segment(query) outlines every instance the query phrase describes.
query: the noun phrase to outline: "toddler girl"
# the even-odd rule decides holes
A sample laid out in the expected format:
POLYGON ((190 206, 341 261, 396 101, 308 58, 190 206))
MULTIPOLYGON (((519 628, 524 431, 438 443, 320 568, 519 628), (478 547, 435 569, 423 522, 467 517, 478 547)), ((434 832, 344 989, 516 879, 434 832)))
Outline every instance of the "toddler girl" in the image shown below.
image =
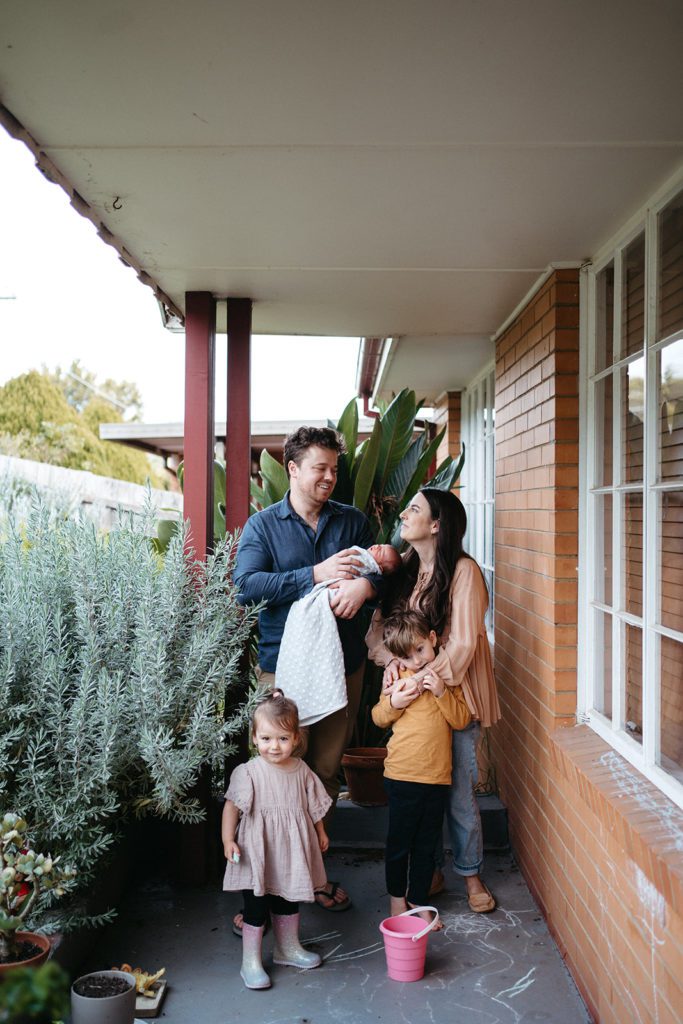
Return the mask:
POLYGON ((244 902, 243 949, 241 976, 248 989, 270 988, 271 981, 262 965, 261 946, 267 917, 270 912, 275 941, 273 963, 309 969, 321 964, 320 955, 304 950, 299 941, 299 901, 314 902, 314 891, 326 885, 326 875, 321 855, 330 845, 322 820, 331 803, 320 780, 297 755, 301 744, 297 706, 275 688, 259 704, 253 716, 252 737, 259 756, 233 770, 223 812, 222 837, 227 864, 223 888, 228 891, 241 890, 244 902))
MULTIPOLYGON (((441 831, 446 797, 451 783, 451 729, 464 729, 472 719, 460 686, 446 686, 444 679, 433 671, 421 671, 435 659, 437 638, 424 615, 411 609, 387 619, 384 625, 384 646, 400 661, 402 677, 372 710, 373 721, 382 728, 393 727, 384 769, 389 805, 389 823, 385 857, 386 881, 392 916, 404 912, 409 908, 427 904, 434 867, 434 851, 441 831), (409 676, 420 671, 420 683, 414 682, 409 676)), ((430 919, 429 911, 423 917, 430 919)))

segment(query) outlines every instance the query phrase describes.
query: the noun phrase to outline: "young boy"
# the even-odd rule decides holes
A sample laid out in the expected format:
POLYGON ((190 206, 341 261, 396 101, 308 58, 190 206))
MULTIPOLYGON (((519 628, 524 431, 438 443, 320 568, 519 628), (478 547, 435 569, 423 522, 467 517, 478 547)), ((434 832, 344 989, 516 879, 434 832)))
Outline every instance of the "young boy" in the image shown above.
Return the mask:
MULTIPOLYGON (((389 822, 385 859, 386 880, 392 915, 400 914, 409 908, 427 904, 434 867, 434 851, 442 826, 445 802, 451 782, 451 730, 465 728, 472 720, 460 686, 448 687, 438 674, 427 671, 418 687, 409 677, 435 660, 437 637, 422 613, 411 610, 387 618, 384 627, 384 644, 401 663, 401 680, 391 692, 384 694, 372 711, 373 722, 381 728, 393 728, 384 769, 385 783, 389 799, 389 822)), ((432 919, 427 911, 423 916, 432 919)))

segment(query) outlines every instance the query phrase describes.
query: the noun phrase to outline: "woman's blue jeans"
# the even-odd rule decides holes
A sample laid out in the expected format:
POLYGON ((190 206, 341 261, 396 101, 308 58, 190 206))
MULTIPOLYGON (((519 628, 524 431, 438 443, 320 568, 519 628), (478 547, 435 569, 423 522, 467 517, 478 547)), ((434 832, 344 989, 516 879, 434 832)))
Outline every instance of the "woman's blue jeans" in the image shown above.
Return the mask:
MULTIPOLYGON (((446 802, 446 819, 453 855, 453 867, 460 876, 471 876, 479 874, 483 863, 483 840, 480 814, 473 788, 478 780, 477 749, 481 731, 480 722, 474 721, 465 729, 452 731, 452 783, 446 802)), ((443 842, 441 838, 435 853, 436 868, 442 868, 444 864, 443 842)))

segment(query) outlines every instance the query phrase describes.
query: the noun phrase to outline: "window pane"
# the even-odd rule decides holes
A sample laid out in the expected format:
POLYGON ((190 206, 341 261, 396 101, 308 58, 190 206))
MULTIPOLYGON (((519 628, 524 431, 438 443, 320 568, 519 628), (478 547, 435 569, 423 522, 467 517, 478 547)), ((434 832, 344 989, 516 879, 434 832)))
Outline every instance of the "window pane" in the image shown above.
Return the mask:
POLYGON ((659 270, 657 286, 657 340, 667 337, 683 327, 683 193, 680 193, 658 216, 659 238, 659 270))
POLYGON ((622 466, 623 482, 638 482, 643 480, 644 436, 644 403, 645 399, 644 380, 645 360, 642 358, 635 361, 621 371, 622 379, 622 423, 623 443, 622 466))
POLYGON ((661 702, 661 755, 662 765, 665 769, 681 775, 683 767, 683 645, 667 637, 660 637, 661 702))
POLYGON ((611 494, 595 495, 595 527, 596 531, 595 542, 596 561, 594 587, 594 600, 607 605, 612 606, 612 515, 613 499, 611 494))
POLYGON ((642 743, 642 657, 643 653, 642 630, 629 624, 624 624, 623 631, 623 655, 626 683, 626 692, 625 715, 626 730, 637 742, 642 743))
POLYGON ((643 498, 642 492, 624 494, 623 522, 624 544, 623 578, 624 582, 624 604, 625 610, 635 615, 642 616, 643 604, 643 498))
POLYGON ((494 573, 490 570, 484 570, 484 576, 488 592, 488 607, 485 619, 485 626, 488 632, 492 632, 494 625, 494 573))
POLYGON ((644 296, 645 260, 645 237, 643 233, 630 244, 623 254, 622 263, 623 284, 622 289, 622 358, 644 348, 644 313, 645 305, 644 296))
POLYGON ((659 538, 659 557, 658 561, 660 576, 658 621, 666 627, 683 632, 683 491, 661 491, 658 502, 659 538))
POLYGON ((485 533, 484 556, 484 563, 487 565, 493 565, 493 515, 494 511, 493 506, 489 501, 484 505, 485 511, 485 533))
POLYGON ((493 432, 486 438, 486 497, 492 500, 495 496, 495 438, 493 432))
POLYGON ((657 373, 659 428, 659 479, 670 479, 683 476, 683 339, 668 346, 657 353, 657 373))
POLYGON ((596 610, 594 614, 594 631, 595 635, 594 654, 595 701, 595 709, 610 719, 612 718, 612 615, 596 610))
POLYGON ((597 275, 596 282, 596 373, 610 365, 614 362, 613 337, 614 266, 612 262, 597 275))
POLYGON ((611 374, 595 383, 595 477, 594 486, 610 486, 612 481, 613 416, 613 379, 611 374))

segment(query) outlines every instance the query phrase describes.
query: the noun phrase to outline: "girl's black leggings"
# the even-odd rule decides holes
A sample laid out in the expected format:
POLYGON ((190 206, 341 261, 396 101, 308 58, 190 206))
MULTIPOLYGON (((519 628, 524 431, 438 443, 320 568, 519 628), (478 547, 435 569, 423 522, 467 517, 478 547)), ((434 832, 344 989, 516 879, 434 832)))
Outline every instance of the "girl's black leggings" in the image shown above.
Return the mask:
POLYGON ((389 801, 389 824, 386 845, 385 864, 387 891, 391 897, 405 897, 409 903, 416 906, 428 904, 428 895, 434 869, 434 852, 437 840, 441 833, 446 798, 450 788, 446 785, 429 784, 384 778, 389 801))
POLYGON ((269 913, 284 916, 295 914, 299 912, 299 905, 285 900, 281 897, 270 894, 262 896, 255 896, 252 890, 242 890, 244 904, 243 919, 246 924, 256 927, 260 927, 265 924, 269 913))

